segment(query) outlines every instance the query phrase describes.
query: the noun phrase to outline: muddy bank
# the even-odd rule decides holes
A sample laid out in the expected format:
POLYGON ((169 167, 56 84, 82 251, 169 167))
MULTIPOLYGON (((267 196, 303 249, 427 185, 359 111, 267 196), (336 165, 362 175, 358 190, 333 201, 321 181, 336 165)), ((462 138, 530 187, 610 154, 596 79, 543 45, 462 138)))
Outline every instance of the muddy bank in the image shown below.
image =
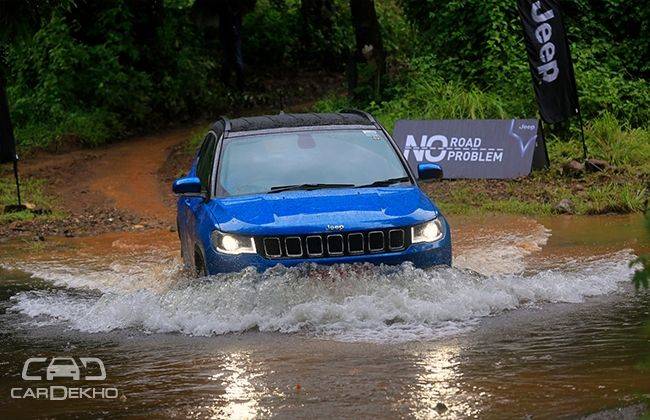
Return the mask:
POLYGON ((36 238, 55 235, 70 236, 96 235, 103 232, 137 230, 151 228, 171 228, 175 225, 171 208, 165 205, 162 198, 167 195, 170 187, 161 182, 159 171, 174 146, 187 142, 194 129, 195 125, 161 134, 137 138, 96 149, 91 152, 81 150, 69 152, 64 155, 42 155, 22 164, 24 178, 30 177, 45 180, 44 192, 55 196, 54 215, 26 221, 17 221, 0 226, 0 235, 4 238, 19 236, 36 238))

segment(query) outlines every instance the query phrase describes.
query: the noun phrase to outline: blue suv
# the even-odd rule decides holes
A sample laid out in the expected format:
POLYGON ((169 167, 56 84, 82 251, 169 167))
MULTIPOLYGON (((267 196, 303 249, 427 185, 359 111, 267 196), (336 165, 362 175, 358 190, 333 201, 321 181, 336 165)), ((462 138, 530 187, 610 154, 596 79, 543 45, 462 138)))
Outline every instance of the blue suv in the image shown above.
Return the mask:
POLYGON ((436 206, 418 187, 416 180, 424 181, 443 177, 439 165, 428 163, 420 164, 416 178, 396 145, 384 128, 370 114, 353 110, 339 113, 313 114, 287 114, 218 120, 207 134, 187 176, 174 181, 173 190, 178 196, 177 219, 183 262, 200 276, 237 271, 252 266, 261 271, 279 264, 293 266, 303 263, 327 264, 368 262, 378 264, 399 264, 407 260, 422 268, 438 265, 450 265, 452 260, 450 230, 445 219, 436 206))

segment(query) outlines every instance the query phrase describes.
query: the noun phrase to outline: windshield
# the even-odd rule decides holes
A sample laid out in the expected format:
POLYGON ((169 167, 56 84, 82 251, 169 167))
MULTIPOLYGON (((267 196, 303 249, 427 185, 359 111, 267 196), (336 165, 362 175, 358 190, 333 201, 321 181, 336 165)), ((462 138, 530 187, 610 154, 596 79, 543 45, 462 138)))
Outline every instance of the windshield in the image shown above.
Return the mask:
POLYGON ((320 130, 246 136, 225 139, 218 170, 217 196, 228 196, 276 192, 293 189, 306 189, 392 185, 411 181, 400 159, 384 134, 381 130, 338 129, 334 130, 320 130))
POLYGON ((50 365, 76 365, 76 363, 74 359, 68 358, 53 358, 51 362, 50 361, 50 365))

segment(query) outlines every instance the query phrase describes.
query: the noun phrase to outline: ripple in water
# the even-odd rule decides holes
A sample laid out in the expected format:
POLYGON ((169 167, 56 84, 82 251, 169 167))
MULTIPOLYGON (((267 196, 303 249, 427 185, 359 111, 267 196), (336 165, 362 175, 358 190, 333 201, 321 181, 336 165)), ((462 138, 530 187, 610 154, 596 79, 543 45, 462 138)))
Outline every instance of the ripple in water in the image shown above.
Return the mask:
POLYGON ((623 282, 628 284, 631 271, 627 264, 633 256, 628 250, 614 254, 528 275, 495 273, 487 276, 456 268, 421 270, 407 264, 396 267, 364 265, 306 266, 295 268, 276 267, 262 274, 250 269, 234 274, 216 276, 201 280, 188 280, 171 260, 162 268, 160 263, 139 264, 137 269, 127 265, 113 264, 103 270, 85 273, 62 267, 42 273, 33 268, 34 274, 60 287, 19 293, 11 298, 11 310, 29 316, 36 322, 60 323, 84 332, 97 332, 128 329, 159 333, 179 333, 191 335, 216 335, 254 330, 285 333, 301 333, 347 341, 393 342, 434 339, 471 329, 478 319, 514 309, 540 305, 551 302, 582 302, 585 298, 617 291, 623 282))

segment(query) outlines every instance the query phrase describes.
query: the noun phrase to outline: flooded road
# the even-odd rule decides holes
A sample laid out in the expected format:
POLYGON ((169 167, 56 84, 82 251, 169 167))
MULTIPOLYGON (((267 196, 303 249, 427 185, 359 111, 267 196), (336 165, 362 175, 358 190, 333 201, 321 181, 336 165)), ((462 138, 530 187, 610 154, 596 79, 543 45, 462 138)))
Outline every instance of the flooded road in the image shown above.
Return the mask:
POLYGON ((180 267, 176 234, 162 231, 108 234, 92 238, 51 239, 45 242, 11 242, 0 246, 0 393, 0 411, 6 418, 31 415, 144 415, 184 417, 401 417, 434 418, 573 417, 636 403, 643 394, 650 394, 650 374, 635 367, 650 354, 650 337, 642 327, 650 315, 650 292, 632 290, 628 262, 650 248, 640 217, 561 217, 537 219, 511 216, 450 218, 454 231, 454 269, 419 270, 407 265, 399 267, 352 266, 277 268, 262 274, 250 271, 200 280, 188 279, 180 267), (41 356, 50 359, 55 356, 100 358, 105 366, 106 379, 98 382, 60 378, 45 379, 46 362, 31 371, 44 377, 39 381, 25 381, 20 376, 26 359, 41 356), (22 397, 26 388, 55 386, 117 388, 118 398, 52 400, 11 398, 12 393, 22 397))

